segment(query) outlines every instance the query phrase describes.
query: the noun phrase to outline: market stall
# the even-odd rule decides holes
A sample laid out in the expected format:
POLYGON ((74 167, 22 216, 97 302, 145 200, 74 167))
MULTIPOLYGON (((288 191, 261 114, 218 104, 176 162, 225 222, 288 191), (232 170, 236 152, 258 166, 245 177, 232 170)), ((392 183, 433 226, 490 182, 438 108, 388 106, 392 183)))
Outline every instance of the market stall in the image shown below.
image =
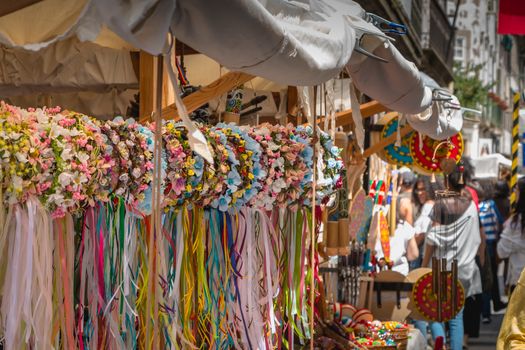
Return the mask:
MULTIPOLYGON (((29 93, 81 90, 91 83, 98 92, 110 86, 141 90, 139 119, 92 118, 67 106, 20 108, 3 102, 0 107, 1 204, 0 220, 1 333, 4 349, 37 348, 233 348, 256 349, 307 347, 330 348, 417 348, 418 334, 405 323, 409 314, 404 309, 415 296, 424 276, 400 277, 391 271, 378 272, 375 257, 378 249, 389 262, 390 239, 394 234, 397 166, 408 165, 423 173, 445 173, 462 158, 461 117, 456 97, 426 86, 416 67, 402 57, 375 18, 355 3, 330 0, 301 4, 248 1, 211 2, 201 1, 88 1, 64 4, 57 0, 44 0, 0 18, 0 39, 8 52, 29 62, 43 54, 58 68, 62 63, 51 59, 58 45, 77 45, 81 53, 95 43, 80 43, 76 38, 141 50, 138 72, 121 51, 93 50, 123 69, 119 75, 102 60, 88 59, 102 74, 79 75, 85 64, 57 81, 52 74, 23 84, 29 93), (192 94, 177 39, 229 69, 192 94), (35 28, 47 28, 22 38, 9 24, 42 12, 63 11, 51 27, 36 21, 35 28), (277 117, 267 123, 245 117, 257 114, 249 109, 277 96, 277 117), (280 86, 278 91, 248 97, 245 88, 255 75, 280 86), (364 94, 374 100, 362 104, 364 94)), ((418 317, 442 320, 443 314, 430 315, 416 302, 418 317)), ((445 305, 446 317, 451 317, 459 304, 445 305)), ((15 81, 4 81, 6 95, 15 81)))

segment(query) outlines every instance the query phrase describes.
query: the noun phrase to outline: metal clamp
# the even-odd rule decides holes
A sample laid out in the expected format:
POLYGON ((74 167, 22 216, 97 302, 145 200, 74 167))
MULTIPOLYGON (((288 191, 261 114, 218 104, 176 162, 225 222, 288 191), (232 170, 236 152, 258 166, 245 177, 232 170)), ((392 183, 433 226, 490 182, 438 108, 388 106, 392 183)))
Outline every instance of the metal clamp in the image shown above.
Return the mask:
POLYGON ((401 24, 396 23, 385 19, 375 14, 371 13, 366 13, 366 20, 371 23, 375 26, 379 28, 383 33, 387 33, 397 35, 406 35, 408 31, 406 26, 401 24))

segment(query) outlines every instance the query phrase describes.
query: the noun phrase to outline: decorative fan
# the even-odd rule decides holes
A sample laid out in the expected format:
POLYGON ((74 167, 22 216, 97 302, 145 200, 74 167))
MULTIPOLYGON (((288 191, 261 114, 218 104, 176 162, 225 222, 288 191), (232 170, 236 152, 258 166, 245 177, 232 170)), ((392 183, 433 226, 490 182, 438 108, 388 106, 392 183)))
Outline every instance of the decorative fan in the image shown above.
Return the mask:
POLYGON ((419 313, 430 321, 443 322, 453 319, 464 306, 464 290, 461 282, 453 277, 453 273, 449 271, 442 271, 437 274, 433 271, 425 274, 417 280, 413 287, 412 294, 412 299, 419 313), (453 294, 455 290, 456 295, 453 294))
POLYGON ((438 172, 443 172, 442 165, 442 161, 446 159, 453 159, 457 164, 460 160, 464 150, 464 145, 461 133, 459 133, 444 141, 440 141, 432 139, 428 136, 424 136, 416 132, 414 132, 411 137, 410 144, 410 150, 413 160, 413 167, 417 172, 428 175, 438 172))
MULTIPOLYGON (((389 144, 385 147, 383 151, 378 153, 383 159, 390 164, 401 166, 411 166, 413 162, 412 156, 410 150, 410 143, 411 137, 413 133, 410 133, 401 138, 401 145, 396 146, 396 142, 389 144)), ((381 139, 384 139, 394 134, 398 131, 399 118, 395 116, 388 116, 385 124, 381 133, 381 139)))
POLYGON ((370 197, 366 196, 365 192, 361 189, 355 197, 352 203, 350 214, 350 230, 352 237, 355 237, 359 243, 365 243, 367 239, 368 234, 372 217, 373 207, 373 201, 370 197))

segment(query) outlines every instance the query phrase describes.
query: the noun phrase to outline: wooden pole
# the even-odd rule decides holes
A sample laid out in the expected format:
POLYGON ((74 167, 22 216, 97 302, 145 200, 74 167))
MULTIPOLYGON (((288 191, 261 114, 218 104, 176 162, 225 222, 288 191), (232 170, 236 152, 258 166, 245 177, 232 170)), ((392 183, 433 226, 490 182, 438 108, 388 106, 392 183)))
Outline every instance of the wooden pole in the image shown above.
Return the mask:
POLYGON ((154 111, 155 97, 154 93, 156 88, 155 83, 155 57, 143 51, 140 52, 139 75, 140 96, 139 101, 139 116, 141 122, 150 119, 153 111, 154 111))

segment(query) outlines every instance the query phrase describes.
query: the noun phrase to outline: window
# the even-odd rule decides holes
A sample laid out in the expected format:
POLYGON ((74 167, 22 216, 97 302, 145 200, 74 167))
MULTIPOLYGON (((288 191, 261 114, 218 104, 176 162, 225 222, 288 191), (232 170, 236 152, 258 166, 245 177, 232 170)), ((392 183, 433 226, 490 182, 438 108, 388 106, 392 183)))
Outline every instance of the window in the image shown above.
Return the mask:
POLYGON ((454 59, 456 60, 463 61, 465 58, 465 38, 461 36, 457 36, 455 39, 454 55, 454 59))
POLYGON ((495 11, 495 6, 493 5, 495 5, 493 0, 489 0, 487 6, 487 10, 489 13, 493 13, 497 11, 495 11))

